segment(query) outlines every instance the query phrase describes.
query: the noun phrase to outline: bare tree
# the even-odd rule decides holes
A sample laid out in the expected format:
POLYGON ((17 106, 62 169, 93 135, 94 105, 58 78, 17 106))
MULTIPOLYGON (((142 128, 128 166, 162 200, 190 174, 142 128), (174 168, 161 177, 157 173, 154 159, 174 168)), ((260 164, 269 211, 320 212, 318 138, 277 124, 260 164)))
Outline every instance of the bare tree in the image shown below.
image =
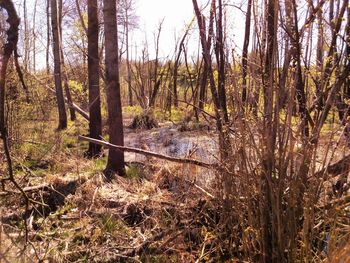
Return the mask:
MULTIPOLYGON (((123 130, 122 109, 120 91, 119 66, 118 57, 118 37, 116 15, 117 17, 116 8, 116 1, 104 0, 103 14, 104 14, 105 45, 105 55, 106 77, 107 104, 108 112, 109 136, 110 143, 121 146, 125 145, 124 144, 123 130)), ((107 165, 105 170, 105 174, 108 179, 112 179, 115 172, 121 176, 125 174, 124 153, 116 150, 110 149, 109 152, 107 165)))
POLYGON ((23 35, 24 33, 24 60, 23 62, 25 71, 27 72, 28 71, 30 67, 29 63, 30 55, 30 35, 29 24, 27 8, 27 1, 25 0, 23 2, 23 14, 24 30, 23 35))
MULTIPOLYGON (((133 99, 132 76, 130 58, 130 34, 131 30, 135 28, 138 22, 138 18, 135 12, 135 0, 122 0, 118 2, 117 6, 118 18, 118 23, 122 23, 123 31, 120 35, 124 36, 125 42, 126 64, 127 70, 127 74, 126 78, 128 90, 128 102, 131 107, 134 103, 133 99)), ((122 49, 122 47, 119 48, 122 49)))
POLYGON ((246 19, 245 24, 245 31, 243 47, 242 56, 242 102, 245 103, 247 99, 247 74, 248 54, 248 50, 250 38, 250 32, 251 16, 252 4, 252 0, 248 0, 247 7, 246 19))
MULTIPOLYGON (((102 133, 102 120, 101 115, 99 79, 99 50, 98 48, 99 28, 98 11, 97 0, 88 0, 88 43, 88 68, 89 90, 89 113, 90 118, 89 125, 89 134, 91 138, 99 139, 102 133)), ((90 157, 98 156, 101 152, 101 146, 95 144, 89 143, 89 148, 87 154, 90 157)))
MULTIPOLYGON (((0 8, 6 10, 8 15, 7 22, 9 25, 7 32, 7 39, 5 44, 3 48, 0 52, 0 136, 3 142, 4 150, 4 154, 7 162, 8 168, 8 180, 22 193, 27 202, 29 201, 27 196, 15 179, 14 174, 8 138, 8 133, 7 126, 5 118, 5 106, 6 84, 6 77, 8 66, 9 61, 12 55, 16 56, 17 45, 18 41, 18 35, 20 21, 13 3, 11 0, 4 0, 0 2, 0 8)), ((2 186, 4 187, 3 181, 2 186)))
MULTIPOLYGON (((225 102, 222 100, 226 100, 225 93, 224 86, 224 78, 220 79, 219 83, 217 84, 214 77, 214 71, 212 59, 210 50, 211 44, 211 38, 213 37, 214 27, 214 20, 216 12, 216 0, 211 0, 210 16, 209 21, 208 34, 206 31, 205 22, 205 18, 202 14, 199 8, 198 4, 196 0, 192 0, 193 5, 196 16, 199 29, 200 33, 200 39, 202 50, 203 59, 206 66, 208 70, 208 77, 215 111, 216 121, 216 126, 219 133, 219 143, 221 159, 226 160, 230 154, 229 155, 231 146, 227 128, 228 120, 226 105, 226 101, 225 102), (218 85, 220 85, 220 90, 218 93, 218 85)), ((224 61, 224 58, 221 59, 223 47, 224 43, 222 43, 223 39, 222 37, 218 37, 216 45, 216 53, 219 64, 218 71, 218 75, 223 74, 219 71, 226 69, 223 65, 224 61)), ((219 10, 219 15, 222 14, 219 10)))
POLYGON ((47 19, 46 24, 47 28, 46 41, 47 39, 46 48, 46 71, 48 75, 50 72, 50 68, 49 61, 50 53, 49 49, 50 45, 50 11, 50 1, 52 0, 46 0, 46 7, 47 19))
POLYGON ((67 114, 66 114, 64 98, 62 86, 61 58, 61 50, 60 45, 61 41, 60 38, 60 34, 59 23, 60 25, 58 10, 59 12, 57 0, 51 0, 51 11, 52 33, 53 38, 52 40, 53 44, 54 66, 54 74, 56 94, 58 109, 59 117, 59 121, 58 130, 66 129, 67 125, 67 114))
POLYGON ((33 20, 32 37, 33 55, 33 71, 35 74, 36 70, 36 50, 36 41, 37 35, 36 28, 36 24, 37 6, 37 0, 35 0, 34 5, 33 20))

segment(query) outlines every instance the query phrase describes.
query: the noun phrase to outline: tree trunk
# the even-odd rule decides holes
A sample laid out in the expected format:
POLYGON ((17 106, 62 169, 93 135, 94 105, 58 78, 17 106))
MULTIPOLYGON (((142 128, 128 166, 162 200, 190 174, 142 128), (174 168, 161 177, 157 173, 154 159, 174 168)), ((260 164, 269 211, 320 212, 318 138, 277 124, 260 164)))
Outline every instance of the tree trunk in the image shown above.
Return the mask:
POLYGON ((65 66, 63 50, 62 43, 62 18, 63 4, 62 0, 59 0, 58 11, 59 30, 59 34, 60 38, 59 37, 60 44, 59 42, 60 50, 61 68, 61 72, 63 81, 64 91, 66 95, 66 99, 67 98, 71 121, 75 121, 76 117, 75 110, 73 106, 72 108, 73 103, 71 93, 69 88, 68 81, 67 71, 65 66))
POLYGON ((301 59, 302 53, 301 55, 300 39, 298 26, 297 9, 295 0, 292 0, 292 6, 293 14, 292 21, 293 19, 292 31, 294 36, 291 40, 293 48, 293 57, 296 64, 295 81, 296 91, 296 95, 299 107, 299 113, 302 124, 302 128, 304 137, 307 138, 309 137, 309 132, 307 114, 305 89, 304 88, 304 83, 302 73, 301 59))
MULTIPOLYGON (((105 31, 105 52, 106 80, 107 102, 108 115, 109 133, 109 142, 116 145, 123 146, 124 144, 123 130, 122 109, 120 91, 119 66, 118 57, 118 40, 116 14, 116 1, 104 0, 104 10, 103 8, 105 31)), ((124 153, 116 150, 110 149, 109 152, 107 165, 105 170, 105 174, 108 179, 112 179, 115 173, 117 173, 121 176, 125 175, 124 153)))
POLYGON ((126 8, 126 18, 125 23, 126 23, 125 27, 126 48, 126 57, 127 71, 127 75, 128 93, 128 98, 129 106, 133 106, 133 96, 131 82, 131 69, 129 53, 129 29, 128 12, 128 8, 126 8))
POLYGON ((62 86, 61 62, 60 47, 60 34, 58 16, 58 5, 57 0, 51 0, 51 17, 52 27, 53 43, 54 65, 54 74, 56 94, 58 109, 59 117, 59 121, 58 130, 66 129, 67 125, 67 116, 65 108, 64 98, 62 86))
POLYGON ((29 28, 28 24, 29 22, 27 16, 27 2, 28 1, 24 0, 23 5, 23 12, 24 30, 24 60, 23 62, 25 71, 28 72, 30 68, 29 65, 30 53, 30 49, 29 32, 29 28))
MULTIPOLYGON (((196 0, 192 0, 193 5, 196 16, 199 29, 200 33, 200 42, 201 42, 204 65, 206 65, 208 69, 208 75, 212 97, 214 104, 215 113, 216 117, 216 126, 219 133, 219 139, 220 157, 222 161, 226 161, 230 154, 231 149, 231 145, 230 140, 228 134, 228 130, 224 126, 227 124, 226 119, 225 112, 223 111, 221 98, 218 93, 214 76, 214 72, 212 64, 212 59, 210 51, 211 41, 212 36, 213 38, 213 26, 216 9, 215 4, 215 0, 212 0, 211 4, 210 13, 210 18, 208 30, 208 38, 206 35, 206 30, 205 25, 204 18, 199 8, 196 0)), ((221 66, 219 72, 222 68, 221 66)))
MULTIPOLYGON (((321 78, 320 78, 323 68, 323 63, 324 51, 323 53, 324 39, 323 20, 322 16, 323 12, 321 7, 317 13, 317 40, 316 61, 316 70, 317 70, 315 87, 316 89, 316 97, 320 98, 320 101, 318 105, 319 109, 323 107, 324 101, 322 95, 321 82, 321 78)), ((320 1, 321 0, 318 0, 318 5, 320 1)))
POLYGON ((223 15, 223 9, 222 0, 218 0, 218 14, 216 14, 217 20, 217 36, 215 48, 218 66, 218 95, 220 104, 220 108, 223 113, 223 116, 225 123, 228 123, 228 115, 226 97, 225 85, 226 81, 225 76, 226 71, 225 68, 225 63, 224 44, 225 46, 223 35, 223 21, 222 23, 223 15))
POLYGON ((49 59, 50 54, 49 50, 50 44, 50 1, 52 0, 47 0, 47 4, 46 8, 47 18, 46 25, 47 23, 47 33, 46 38, 47 36, 46 51, 46 73, 49 74, 50 74, 50 70, 49 59))
POLYGON ((246 17, 245 26, 245 33, 243 46, 242 57, 242 100, 243 104, 245 104, 247 99, 247 69, 248 55, 248 51, 250 36, 251 13, 252 1, 252 0, 248 0, 246 17))
MULTIPOLYGON (((99 53, 98 44, 99 30, 98 11, 97 0, 88 0, 87 4, 88 6, 88 30, 87 34, 88 40, 88 70, 89 92, 89 114, 90 118, 89 125, 89 133, 90 137, 96 139, 100 139, 102 132, 102 120, 101 116, 99 78, 99 53)), ((94 157, 100 155, 101 151, 101 146, 89 142, 89 148, 87 154, 88 157, 94 157)))
POLYGON ((280 252, 276 243, 276 239, 273 221, 274 217, 272 207, 273 206, 271 198, 273 191, 269 182, 272 180, 275 163, 275 156, 274 156, 276 141, 276 122, 274 122, 274 102, 275 88, 274 71, 277 49, 276 25, 278 5, 276 0, 268 0, 265 7, 267 19, 266 35, 266 45, 264 66, 263 83, 264 105, 264 133, 263 144, 264 152, 263 154, 261 191, 263 196, 260 210, 262 214, 260 215, 262 235, 262 253, 263 255, 262 262, 278 262, 279 254, 280 252))
POLYGON ((36 71, 36 16, 37 4, 37 0, 35 0, 34 7, 33 22, 32 37, 33 55, 33 72, 35 75, 36 71))
POLYGON ((7 30, 7 41, 3 48, 0 66, 0 137, 3 141, 3 145, 4 155, 6 159, 8 167, 8 179, 14 184, 17 189, 21 190, 21 188, 15 180, 14 175, 12 161, 9 147, 7 127, 5 119, 5 100, 6 76, 9 59, 17 48, 18 38, 18 28, 20 23, 20 19, 17 14, 16 10, 12 1, 10 0, 2 0, 0 3, 0 8, 6 10, 8 15, 7 22, 9 24, 9 28, 7 30))

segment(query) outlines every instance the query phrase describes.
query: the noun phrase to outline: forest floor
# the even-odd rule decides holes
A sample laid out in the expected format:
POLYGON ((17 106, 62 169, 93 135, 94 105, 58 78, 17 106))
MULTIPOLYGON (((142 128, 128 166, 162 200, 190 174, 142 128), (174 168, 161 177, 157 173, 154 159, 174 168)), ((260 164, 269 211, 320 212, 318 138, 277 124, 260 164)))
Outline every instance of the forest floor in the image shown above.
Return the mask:
MULTIPOLYGON (((225 248, 221 247, 222 230, 218 229, 217 203, 213 198, 215 186, 215 173, 207 169, 187 164, 176 164, 137 154, 126 153, 127 169, 127 177, 120 177, 109 183, 105 182, 102 172, 106 163, 107 149, 101 158, 90 160, 83 158, 88 143, 77 140, 78 136, 86 133, 86 123, 82 120, 71 123, 67 130, 59 133, 52 130, 53 122, 34 126, 31 120, 28 130, 34 131, 21 137, 23 143, 21 148, 13 150, 16 178, 27 194, 36 203, 29 203, 27 207, 25 201, 10 183, 6 183, 6 191, 0 192, 0 262, 195 262, 206 261, 216 254, 225 255, 225 248)), ((149 130, 132 130, 126 126, 131 123, 132 115, 125 115, 125 145, 152 151, 170 156, 195 158, 209 163, 216 162, 218 154, 217 135, 214 130, 209 129, 210 125, 197 126, 192 124, 164 121, 156 128, 149 130)), ((3 165, 2 172, 7 168, 3 165)))
MULTIPOLYGON (((27 210, 25 201, 10 184, 6 184, 5 191, 0 192, 0 245, 0 262, 34 262, 73 262, 77 261, 114 262, 124 261, 129 262, 188 262, 209 256, 204 251, 215 235, 215 228, 213 203, 209 202, 211 195, 213 172, 193 165, 171 163, 137 154, 126 154, 127 168, 127 176, 106 184, 102 172, 106 162, 107 151, 100 159, 88 160, 83 158, 83 153, 87 146, 85 142, 78 141, 76 136, 83 133, 85 122, 72 124, 66 131, 59 133, 48 133, 49 124, 34 134, 27 134, 22 139, 28 142, 24 153, 23 148, 14 150, 14 160, 17 180, 25 190, 28 196, 36 202, 28 205, 27 210), (25 243, 26 237, 29 242, 25 243)), ((183 125, 170 122, 164 122, 152 130, 133 130, 125 127, 125 145, 148 150, 176 157, 189 157, 211 162, 216 161, 217 151, 216 133, 206 126, 184 129, 183 125)), ((128 115, 124 123, 128 125, 132 119, 128 115)))

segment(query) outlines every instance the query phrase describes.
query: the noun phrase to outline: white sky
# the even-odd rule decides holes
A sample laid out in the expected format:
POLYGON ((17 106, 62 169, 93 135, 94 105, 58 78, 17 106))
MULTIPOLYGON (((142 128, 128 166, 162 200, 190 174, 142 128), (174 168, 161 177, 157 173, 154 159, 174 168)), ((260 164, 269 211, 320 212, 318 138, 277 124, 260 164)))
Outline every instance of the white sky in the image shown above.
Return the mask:
MULTIPOLYGON (((176 39, 182 38, 184 32, 187 24, 191 21, 194 15, 192 0, 136 0, 136 13, 139 17, 139 28, 134 31, 130 44, 134 46, 138 45, 137 52, 139 55, 146 37, 146 35, 149 47, 149 51, 151 58, 154 57, 154 36, 158 29, 159 22, 164 19, 160 40, 160 57, 172 56, 174 52, 176 39)), ((244 23, 245 21, 241 11, 234 7, 228 7, 229 23, 231 35, 229 37, 239 47, 242 46, 243 38, 244 23)), ((193 29, 189 42, 189 54, 196 52, 198 47, 198 31, 193 29)), ((197 0, 200 7, 207 4, 209 0, 197 0)), ((194 28, 198 28, 196 19, 194 23, 194 28)), ((208 15, 208 10, 204 10, 204 15, 208 15)), ((244 2, 244 0, 237 0, 234 2, 244 2)), ((133 54, 135 54, 135 47, 133 47, 133 54)))
MULTIPOLYGON (((139 58, 146 38, 148 43, 150 59, 154 59, 155 55, 155 34, 157 33, 159 22, 164 19, 160 40, 160 49, 159 58, 172 58, 175 49, 176 39, 178 40, 183 36, 186 27, 194 16, 192 0, 136 0, 136 8, 135 12, 139 19, 139 27, 131 35, 130 44, 132 59, 139 58)), ((236 51, 239 55, 241 52, 241 47, 243 43, 244 27, 244 15, 235 7, 227 6, 228 22, 228 42, 236 51)), ((193 24, 193 29, 188 38, 188 55, 197 55, 199 41, 198 38, 197 21, 195 20, 193 24)), ((46 25, 46 12, 43 0, 37 0, 39 5, 38 11, 37 26, 42 23, 46 25)), ((38 47, 38 52, 45 50, 46 39, 39 38, 37 43, 38 47)), ((27 0, 29 17, 33 11, 33 8, 35 0, 27 0)), ((22 4, 23 0, 14 0, 17 4, 18 12, 22 14, 22 4)), ((225 2, 240 4, 246 2, 246 0, 226 0, 225 2)), ((209 0, 197 0, 200 7, 208 4, 209 0)), ((44 67, 44 59, 38 59, 39 68, 44 67)), ((209 12, 208 7, 203 13, 207 17, 209 12)), ((242 10, 246 10, 246 5, 244 5, 242 10)), ((45 54, 41 54, 43 58, 45 54)))
POLYGON ((154 42, 155 36, 157 33, 159 24, 164 18, 164 20, 160 37, 160 57, 164 57, 173 54, 175 47, 175 38, 181 38, 185 30, 186 26, 192 19, 194 15, 193 8, 191 0, 138 0, 136 3, 136 13, 139 17, 139 29, 136 29, 133 34, 131 43, 138 46, 137 50, 139 54, 141 50, 146 38, 150 47, 149 52, 152 58, 155 52, 154 42))

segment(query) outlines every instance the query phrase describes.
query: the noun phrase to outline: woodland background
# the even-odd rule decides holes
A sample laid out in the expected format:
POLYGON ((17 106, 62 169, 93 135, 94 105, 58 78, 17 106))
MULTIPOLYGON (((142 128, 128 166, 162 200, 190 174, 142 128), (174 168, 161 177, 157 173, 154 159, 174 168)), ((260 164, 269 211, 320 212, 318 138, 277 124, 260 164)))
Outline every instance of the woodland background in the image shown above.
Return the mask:
POLYGON ((206 2, 192 0, 193 19, 187 22, 167 56, 159 56, 162 40, 162 20, 154 31, 152 44, 132 42, 130 35, 139 26, 135 0, 50 0, 44 1, 0 0, 0 43, 1 47, 0 102, 0 128, 1 134, 0 161, 0 262, 293 262, 346 262, 350 252, 349 240, 350 102, 350 6, 348 0, 213 0, 206 2), (233 42, 235 11, 244 15, 244 33, 239 44, 233 42))

